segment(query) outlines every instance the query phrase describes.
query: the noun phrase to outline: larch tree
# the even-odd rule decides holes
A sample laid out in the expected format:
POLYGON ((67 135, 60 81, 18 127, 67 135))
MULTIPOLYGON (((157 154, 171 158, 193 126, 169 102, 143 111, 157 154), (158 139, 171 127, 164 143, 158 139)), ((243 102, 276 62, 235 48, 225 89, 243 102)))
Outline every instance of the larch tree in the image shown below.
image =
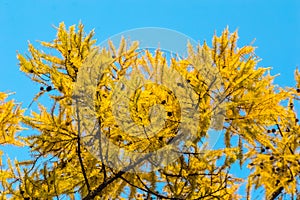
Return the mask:
POLYGON ((278 87, 273 82, 275 77, 270 75, 270 68, 258 67, 259 58, 255 55, 253 46, 237 47, 238 32, 230 33, 227 27, 220 36, 214 35, 211 48, 205 43, 194 47, 187 42, 188 57, 167 56, 159 49, 152 52, 146 49, 139 49, 138 41, 131 43, 122 38, 118 48, 109 41, 109 48, 97 47, 93 38, 94 32, 85 33, 81 24, 67 28, 62 22, 57 29, 57 36, 52 42, 40 42, 44 50, 35 48, 32 44, 28 45, 29 55, 17 54, 20 70, 41 86, 31 104, 38 105, 38 109, 32 109, 31 115, 26 115, 20 105, 11 100, 6 100, 8 94, 0 93, 0 139, 1 145, 9 144, 30 147, 31 159, 23 161, 1 161, 1 178, 0 195, 2 199, 75 199, 77 195, 84 199, 252 199, 251 194, 259 188, 264 188, 265 199, 299 198, 300 154, 300 129, 295 108, 299 99, 300 87, 300 72, 295 70, 296 88, 278 87), (222 148, 209 148, 205 142, 211 127, 221 132, 222 148), (238 163, 241 169, 250 169, 248 177, 243 179, 231 169, 238 163), (26 127, 39 132, 28 136, 15 136, 26 127), (42 95, 49 100, 46 104, 39 100, 42 95), (191 135, 185 133, 189 128, 196 133, 191 135), (238 191, 243 184, 247 184, 245 191, 238 191))

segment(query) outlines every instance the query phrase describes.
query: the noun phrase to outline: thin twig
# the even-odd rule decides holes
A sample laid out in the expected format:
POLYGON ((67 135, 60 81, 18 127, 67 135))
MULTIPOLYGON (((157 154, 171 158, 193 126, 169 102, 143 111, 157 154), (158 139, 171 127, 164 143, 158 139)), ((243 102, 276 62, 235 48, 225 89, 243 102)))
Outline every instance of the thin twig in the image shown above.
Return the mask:
POLYGON ((80 120, 78 106, 78 101, 76 98, 76 113, 78 121, 77 126, 78 133, 77 138, 78 151, 77 152, 81 168, 84 178, 88 191, 88 193, 89 195, 91 191, 90 187, 86 173, 83 162, 81 154, 81 142, 80 138, 81 140, 80 127, 80 120))

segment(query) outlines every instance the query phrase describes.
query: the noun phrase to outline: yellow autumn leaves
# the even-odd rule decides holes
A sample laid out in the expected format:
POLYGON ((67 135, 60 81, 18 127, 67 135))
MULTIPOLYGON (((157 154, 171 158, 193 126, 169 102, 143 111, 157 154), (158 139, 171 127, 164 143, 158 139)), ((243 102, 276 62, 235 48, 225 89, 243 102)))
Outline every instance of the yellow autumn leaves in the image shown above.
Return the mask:
MULTIPOLYGON (((109 49, 95 47, 94 32, 84 34, 82 23, 78 25, 78 31, 74 25, 67 29, 62 22, 57 29, 57 36, 52 42, 41 42, 42 46, 57 51, 55 55, 36 49, 31 43, 28 48, 30 56, 17 55, 21 70, 33 80, 49 90, 38 91, 33 101, 38 102, 41 95, 49 94, 51 105, 39 105, 39 111, 32 112, 30 116, 23 116, 24 111, 4 93, 0 93, 0 144, 23 145, 16 137, 16 133, 21 130, 21 122, 41 133, 23 138, 35 156, 32 160, 15 163, 16 168, 0 172, 5 193, 0 194, 4 198, 6 194, 11 194, 17 199, 28 197, 40 199, 53 198, 63 195, 74 200, 74 194, 78 193, 83 198, 114 199, 123 197, 126 190, 130 198, 142 199, 142 193, 158 198, 195 199, 237 199, 242 198, 237 191, 243 181, 235 174, 230 174, 229 169, 238 161, 241 167, 248 167, 252 170, 248 177, 246 198, 251 199, 250 195, 253 187, 264 186, 266 197, 273 197, 281 193, 295 195, 300 173, 299 164, 300 131, 295 106, 299 96, 295 88, 279 88, 273 84, 274 77, 270 75, 270 68, 257 67, 258 59, 251 44, 237 49, 237 32, 231 33, 226 28, 219 37, 214 35, 211 48, 205 43, 196 47, 187 44, 188 57, 181 59, 171 57, 169 62, 162 51, 151 52, 147 50, 139 51, 137 41, 129 45, 122 39, 118 49, 109 41, 109 49), (133 170, 123 171, 107 165, 108 153, 102 150, 101 145, 107 145, 97 133, 97 128, 119 148, 138 153, 152 152, 166 145, 178 133, 178 127, 185 123, 195 126, 196 135, 185 150, 171 163, 159 170, 151 166, 155 172, 140 173, 133 170), (202 151, 202 140, 208 136, 208 130, 213 123, 216 130, 223 130, 223 149, 202 151), (93 137, 83 131, 83 126, 79 127, 82 121, 86 122, 84 126, 91 125, 86 119, 94 115, 97 120, 96 126, 89 129, 95 131, 93 137), (186 115, 197 111, 197 121, 193 117, 185 119, 186 115), (90 151, 85 142, 91 142, 96 153, 90 151), (149 78, 152 82, 141 82, 140 75, 149 78), (193 106, 194 111, 190 112, 182 103, 193 106), (153 121, 159 128, 153 127, 153 134, 150 130, 153 121), (138 130, 140 135, 127 134, 138 130), (82 73, 81 69, 90 70, 88 74, 82 73), (74 96, 82 98, 74 102, 74 96), (159 112, 163 117, 158 117, 154 114, 159 112), (92 70, 87 66, 98 67, 92 70), (96 79, 96 85, 90 84, 96 79), (77 115, 78 109, 83 115, 77 115), (133 122, 138 128, 131 126, 133 122), (193 98, 187 98, 191 93, 193 98), (91 100, 90 104, 83 103, 91 100), (175 71, 181 78, 177 78, 175 71)), ((300 85, 300 73, 296 69, 295 76, 298 89, 300 85)), ((159 162, 149 159, 154 164, 159 162)))
POLYGON ((8 96, 8 94, 1 92, 0 93, 0 144, 2 145, 7 144, 11 144, 19 146, 21 146, 24 144, 14 137, 16 133, 22 130, 20 123, 21 120, 23 115, 24 110, 22 110, 20 105, 16 104, 13 100, 6 101, 8 96))

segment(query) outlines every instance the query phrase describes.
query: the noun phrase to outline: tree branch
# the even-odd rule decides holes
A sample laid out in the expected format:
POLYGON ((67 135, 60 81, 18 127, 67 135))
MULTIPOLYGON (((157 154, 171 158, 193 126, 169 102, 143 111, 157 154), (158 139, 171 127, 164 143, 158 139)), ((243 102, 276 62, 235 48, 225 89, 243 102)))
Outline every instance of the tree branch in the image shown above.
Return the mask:
POLYGON ((77 153, 79 160, 81 168, 84 178, 88 191, 89 195, 91 191, 90 187, 86 173, 83 162, 81 154, 81 142, 80 138, 81 140, 80 127, 80 119, 78 107, 78 101, 76 98, 76 113, 78 121, 77 130, 78 134, 77 137, 77 144, 78 148, 77 149, 77 153))

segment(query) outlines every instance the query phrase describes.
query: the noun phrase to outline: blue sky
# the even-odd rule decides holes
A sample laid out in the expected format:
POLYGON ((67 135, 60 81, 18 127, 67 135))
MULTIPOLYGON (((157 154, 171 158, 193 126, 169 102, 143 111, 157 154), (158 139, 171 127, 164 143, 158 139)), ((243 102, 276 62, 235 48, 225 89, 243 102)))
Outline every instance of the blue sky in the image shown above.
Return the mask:
POLYGON ((186 1, 170 0, 158 0, 145 1, 129 0, 123 1, 119 0, 109 1, 87 0, 67 1, 51 0, 32 0, 22 1, 0 0, 0 54, 1 58, 0 91, 14 91, 18 93, 14 96, 17 100, 28 104, 33 94, 38 90, 39 86, 31 83, 29 79, 18 70, 16 55, 16 50, 24 54, 27 50, 27 41, 43 40, 48 41, 54 39, 56 33, 52 25, 56 26, 63 20, 67 26, 77 23, 81 20, 85 25, 86 32, 95 28, 95 37, 99 43, 110 36, 133 28, 152 27, 161 27, 175 30, 183 33, 197 41, 202 42, 206 39, 209 43, 215 31, 219 34, 228 25, 231 31, 239 29, 239 46, 248 44, 256 37, 255 45, 259 48, 255 51, 259 57, 263 59, 258 65, 273 67, 272 74, 281 73, 280 77, 276 79, 276 84, 293 86, 293 69, 300 64, 300 17, 300 3, 296 0, 289 0, 285 1, 277 0, 262 1, 256 0, 229 0, 225 1, 199 0, 186 1))
POLYGON ((239 30, 239 46, 249 44, 256 38, 254 45, 258 47, 256 53, 262 60, 258 65, 266 67, 273 66, 272 74, 282 74, 276 79, 276 83, 282 86, 294 86, 293 74, 296 67, 300 65, 300 1, 296 0, 220 0, 192 0, 188 1, 168 0, 153 0, 149 1, 143 0, 115 0, 111 1, 93 0, 62 1, 58 0, 0 0, 0 54, 1 60, 0 91, 9 91, 16 92, 13 98, 27 106, 40 86, 31 82, 18 68, 16 56, 16 51, 24 54, 27 50, 27 41, 34 42, 38 40, 50 41, 55 38, 56 32, 52 25, 56 26, 63 20, 67 26, 76 24, 81 20, 87 32, 95 28, 98 44, 113 35, 130 29, 148 27, 158 27, 176 30, 202 43, 205 39, 209 44, 215 31, 220 34, 228 24, 230 31, 239 30))

